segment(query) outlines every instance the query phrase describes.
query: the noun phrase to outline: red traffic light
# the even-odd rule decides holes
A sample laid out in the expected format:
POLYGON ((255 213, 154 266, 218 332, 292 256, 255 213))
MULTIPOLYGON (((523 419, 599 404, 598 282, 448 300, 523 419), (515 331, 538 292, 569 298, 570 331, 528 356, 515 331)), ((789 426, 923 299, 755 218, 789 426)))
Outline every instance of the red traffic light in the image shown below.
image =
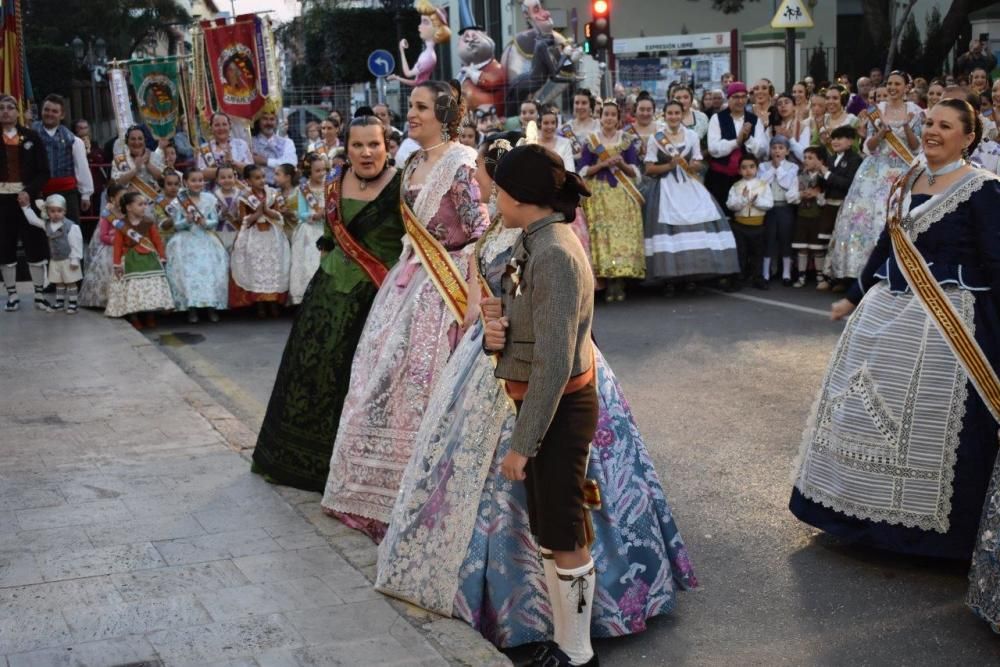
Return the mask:
POLYGON ((602 17, 607 15, 610 7, 608 0, 594 0, 592 4, 592 14, 596 17, 602 17))

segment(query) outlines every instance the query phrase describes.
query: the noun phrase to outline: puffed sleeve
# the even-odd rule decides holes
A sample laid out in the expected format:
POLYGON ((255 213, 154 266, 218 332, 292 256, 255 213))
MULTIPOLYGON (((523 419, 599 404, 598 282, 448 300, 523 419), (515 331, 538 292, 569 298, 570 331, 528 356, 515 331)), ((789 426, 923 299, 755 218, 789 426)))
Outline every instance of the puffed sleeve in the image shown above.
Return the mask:
POLYGON ((461 166, 457 172, 449 194, 462 226, 468 235, 470 241, 477 239, 485 232, 489 224, 489 216, 486 207, 481 200, 480 189, 474 175, 474 168, 467 166, 461 166))
POLYGON ((995 294, 1000 290, 1000 225, 996 225, 996 211, 1000 210, 1000 180, 990 180, 978 191, 973 194, 970 200, 972 223, 976 233, 977 243, 982 265, 986 272, 992 288, 995 294))
POLYGON ((599 162, 599 157, 591 148, 588 142, 584 142, 582 146, 582 151, 577 162, 577 171, 581 177, 591 176, 591 168, 599 162))

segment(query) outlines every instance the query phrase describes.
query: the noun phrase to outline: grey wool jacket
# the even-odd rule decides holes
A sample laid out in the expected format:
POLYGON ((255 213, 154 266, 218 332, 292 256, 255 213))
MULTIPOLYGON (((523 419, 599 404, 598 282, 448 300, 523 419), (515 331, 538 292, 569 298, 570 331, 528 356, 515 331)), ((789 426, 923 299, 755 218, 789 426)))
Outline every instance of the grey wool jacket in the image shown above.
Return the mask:
POLYGON ((593 275, 585 252, 561 214, 554 214, 529 225, 515 244, 509 265, 502 279, 502 310, 509 321, 504 349, 500 351, 495 373, 497 378, 528 383, 528 389, 519 410, 511 444, 512 450, 529 457, 536 454, 553 418, 565 387, 570 378, 588 371, 593 363, 591 328, 593 317, 593 275))

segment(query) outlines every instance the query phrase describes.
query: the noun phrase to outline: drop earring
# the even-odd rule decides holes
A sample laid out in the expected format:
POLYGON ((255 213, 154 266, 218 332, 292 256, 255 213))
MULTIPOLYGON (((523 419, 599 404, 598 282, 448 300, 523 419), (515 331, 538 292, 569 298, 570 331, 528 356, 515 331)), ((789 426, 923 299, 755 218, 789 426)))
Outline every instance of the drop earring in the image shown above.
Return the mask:
POLYGON ((450 139, 449 131, 447 126, 443 125, 441 131, 441 142, 448 142, 450 139))

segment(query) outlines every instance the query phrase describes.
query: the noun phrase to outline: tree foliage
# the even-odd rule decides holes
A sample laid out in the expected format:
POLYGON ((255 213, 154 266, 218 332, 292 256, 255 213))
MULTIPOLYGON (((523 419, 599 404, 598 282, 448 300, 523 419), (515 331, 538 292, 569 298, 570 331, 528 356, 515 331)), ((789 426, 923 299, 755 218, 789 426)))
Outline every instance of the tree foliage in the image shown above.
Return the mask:
POLYGON ((903 28, 898 47, 893 68, 916 73, 923 51, 923 43, 913 15, 911 14, 903 28))
POLYGON ((712 6, 714 10, 719 11, 725 14, 730 14, 737 13, 743 10, 745 2, 759 2, 759 0, 712 0, 712 6))
MULTIPOLYGON (((292 85, 297 86, 363 82, 373 79, 367 68, 367 55, 375 49, 381 48, 397 54, 396 12, 392 9, 342 8, 313 5, 303 16, 294 20, 279 36, 297 57, 291 73, 292 85)), ((403 37, 411 44, 408 56, 411 65, 417 58, 422 44, 417 33, 420 16, 410 7, 402 10, 403 37)))

